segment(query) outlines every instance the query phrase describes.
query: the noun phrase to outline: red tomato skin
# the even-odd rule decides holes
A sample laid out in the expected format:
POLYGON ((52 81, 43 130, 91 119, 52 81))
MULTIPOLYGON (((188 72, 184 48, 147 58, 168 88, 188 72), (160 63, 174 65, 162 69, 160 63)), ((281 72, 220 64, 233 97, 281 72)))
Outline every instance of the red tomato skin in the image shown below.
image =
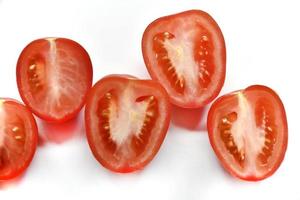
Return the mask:
POLYGON ((179 102, 181 101, 176 101, 176 99, 172 98, 172 94, 168 93, 170 97, 170 102, 175 105, 179 107, 186 108, 199 108, 204 106, 208 104, 214 100, 217 97, 221 90, 224 84, 226 75, 226 46, 224 37, 220 28, 217 23, 207 12, 200 10, 188 10, 186 11, 161 17, 155 20, 148 25, 144 32, 141 45, 142 47, 142 55, 147 69, 152 79, 158 81, 158 77, 150 63, 151 63, 146 53, 147 45, 146 38, 148 37, 148 33, 154 26, 155 28, 157 23, 161 21, 166 21, 173 20, 171 19, 178 16, 195 15, 200 15, 205 16, 206 19, 212 24, 216 24, 216 28, 218 29, 218 33, 217 31, 218 36, 222 41, 223 46, 220 48, 224 49, 224 53, 221 56, 222 63, 224 63, 224 66, 221 66, 221 75, 220 79, 217 84, 218 84, 217 90, 215 90, 211 96, 211 97, 200 103, 196 101, 187 103, 179 102))
MULTIPOLYGON (((38 117, 50 123, 58 123, 58 124, 66 122, 75 118, 81 110, 85 104, 86 99, 88 91, 85 94, 84 100, 81 103, 74 111, 64 116, 66 117, 59 119, 58 119, 42 113, 30 106, 29 101, 25 96, 23 92, 22 91, 21 77, 22 75, 20 73, 21 69, 21 64, 19 64, 23 61, 21 59, 23 54, 26 49, 29 49, 31 44, 40 42, 44 42, 48 38, 53 38, 51 37, 47 37, 43 38, 37 39, 29 43, 22 51, 19 57, 17 64, 16 73, 17 81, 17 85, 19 92, 20 95, 24 103, 31 111, 34 114, 38 117)), ((90 75, 88 84, 90 89, 92 87, 93 79, 93 72, 92 63, 91 61, 88 53, 80 44, 73 40, 67 38, 53 37, 55 38, 66 43, 71 43, 76 46, 83 51, 86 57, 87 62, 90 63, 91 68, 87 68, 88 74, 90 75)))
POLYGON ((17 104, 24 107, 28 113, 30 118, 31 124, 33 128, 33 132, 35 133, 33 136, 33 140, 31 146, 31 151, 28 157, 27 163, 26 161, 24 165, 16 171, 8 175, 0 175, 0 181, 7 181, 14 178, 19 176, 24 173, 31 163, 35 154, 38 142, 38 129, 35 118, 34 117, 29 109, 24 105, 20 102, 14 99, 10 98, 0 98, 1 99, 5 101, 5 103, 17 104))
POLYGON ((214 114, 218 108, 219 103, 223 101, 225 99, 242 90, 235 91, 228 94, 226 94, 220 97, 214 101, 208 113, 207 121, 207 125, 209 140, 213 150, 215 153, 221 164, 226 170, 228 172, 234 177, 247 181, 255 182, 263 180, 269 177, 275 173, 280 166, 282 162, 284 159, 288 144, 288 126, 286 114, 283 103, 278 95, 275 91, 268 87, 263 85, 253 85, 248 87, 243 91, 258 90, 262 90, 266 91, 272 95, 278 102, 281 106, 280 107, 282 115, 284 116, 282 120, 283 120, 283 124, 284 128, 286 131, 284 139, 282 142, 282 145, 283 149, 280 157, 274 165, 272 170, 260 177, 254 176, 241 176, 233 170, 232 169, 225 161, 224 156, 223 158, 222 153, 217 150, 217 144, 215 140, 214 142, 213 135, 213 130, 214 126, 213 121, 214 114))
POLYGON ((107 169, 113 172, 122 174, 127 173, 131 173, 138 170, 141 170, 154 159, 155 156, 158 152, 166 136, 167 132, 169 128, 171 117, 171 106, 169 103, 169 96, 165 90, 158 82, 150 80, 144 80, 138 79, 134 76, 126 74, 112 74, 104 77, 97 82, 95 84, 89 92, 87 98, 87 102, 92 101, 93 94, 98 86, 112 79, 124 79, 124 81, 133 80, 140 81, 144 84, 151 84, 156 85, 157 89, 161 91, 164 96, 167 100, 165 105, 166 107, 166 111, 167 115, 165 121, 164 120, 165 125, 161 131, 160 137, 157 143, 157 148, 153 151, 151 156, 144 162, 134 167, 130 166, 124 166, 121 168, 112 168, 111 165, 98 154, 96 149, 96 145, 92 139, 91 132, 93 131, 90 125, 90 123, 92 120, 88 114, 90 109, 90 105, 88 102, 85 107, 85 121, 86 133, 88 144, 91 150, 93 155, 99 163, 107 169))

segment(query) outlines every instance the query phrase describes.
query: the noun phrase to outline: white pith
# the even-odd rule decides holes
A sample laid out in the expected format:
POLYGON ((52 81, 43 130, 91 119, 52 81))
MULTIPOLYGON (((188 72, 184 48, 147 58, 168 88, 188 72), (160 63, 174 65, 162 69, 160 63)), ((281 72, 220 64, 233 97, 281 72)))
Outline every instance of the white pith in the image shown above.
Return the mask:
POLYGON ((257 127, 256 124, 255 114, 248 101, 242 92, 238 92, 237 97, 238 95, 238 111, 237 109, 238 116, 237 120, 233 124, 231 130, 232 135, 239 151, 243 150, 245 153, 245 166, 243 174, 247 175, 251 175, 256 174, 260 171, 257 168, 257 157, 261 152, 265 142, 265 136, 266 132, 264 130, 264 125, 261 127, 257 127))
POLYGON ((185 82, 186 93, 190 94, 191 95, 186 97, 189 98, 193 98, 197 93, 197 89, 199 86, 199 74, 198 65, 195 61, 194 56, 194 46, 193 42, 194 34, 193 32, 188 32, 188 33, 181 35, 175 38, 169 40, 169 39, 165 40, 163 44, 168 53, 168 56, 179 78, 183 78, 185 82))
POLYGON ((47 68, 50 70, 46 71, 49 73, 49 82, 50 82, 52 86, 50 87, 51 91, 52 96, 53 94, 53 98, 58 104, 59 102, 60 91, 59 82, 59 66, 55 63, 57 63, 57 51, 56 47, 55 38, 50 38, 52 39, 48 39, 50 45, 49 58, 48 65, 51 67, 47 68))
POLYGON ((45 56, 46 60, 45 61, 45 84, 48 89, 44 95, 43 102, 41 110, 48 115, 55 118, 59 118, 66 115, 73 110, 66 105, 62 105, 62 98, 73 99, 71 98, 82 99, 84 92, 84 86, 77 83, 80 79, 81 74, 76 73, 78 67, 80 67, 74 60, 72 57, 67 54, 63 57, 59 54, 60 49, 57 49, 56 38, 48 38, 49 45, 49 49, 48 56, 45 56), (73 69, 72 69, 64 64, 72 65, 73 69), (73 77, 77 75, 79 77, 73 77), (76 88, 74 87, 76 84, 76 88))
POLYGON ((109 111, 110 111, 109 118, 110 136, 113 141, 119 146, 120 146, 131 137, 134 136, 139 137, 146 117, 148 105, 152 102, 146 101, 136 102, 135 96, 133 93, 132 89, 128 87, 123 91, 118 99, 120 100, 117 102, 112 101, 110 104, 109 111))

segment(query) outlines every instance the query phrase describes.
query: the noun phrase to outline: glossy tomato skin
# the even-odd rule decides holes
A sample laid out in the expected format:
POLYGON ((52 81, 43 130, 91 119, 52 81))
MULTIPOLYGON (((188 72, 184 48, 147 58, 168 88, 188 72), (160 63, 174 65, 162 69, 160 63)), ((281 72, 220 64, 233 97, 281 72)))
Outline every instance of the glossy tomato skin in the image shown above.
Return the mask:
POLYGON ((134 171, 143 169, 155 156, 159 150, 163 142, 169 127, 170 119, 170 112, 171 108, 169 102, 169 98, 166 92, 162 86, 158 83, 154 81, 150 80, 140 80, 133 76, 125 74, 112 74, 114 75, 109 75, 103 78, 96 83, 89 92, 85 109, 85 123, 87 140, 91 150, 94 156, 99 163, 106 168, 111 171, 119 173, 129 173, 134 171), (147 92, 160 95, 159 97, 157 96, 159 102, 165 109, 159 111, 164 113, 164 117, 160 119, 159 123, 161 124, 161 128, 157 132, 151 134, 156 134, 155 140, 155 144, 153 144, 151 149, 147 149, 144 151, 151 151, 146 157, 142 158, 137 158, 133 157, 132 159, 137 159, 138 161, 132 165, 128 164, 130 161, 126 164, 120 165, 121 166, 116 165, 111 157, 114 157, 108 153, 103 151, 99 151, 99 146, 103 145, 96 142, 97 138, 93 135, 101 135, 102 133, 97 131, 93 127, 95 123, 95 119, 93 119, 92 114, 94 111, 95 98, 100 95, 104 95, 106 90, 112 85, 116 83, 126 86, 131 85, 138 88, 138 87, 142 86, 147 92))
MULTIPOLYGON (((220 28, 214 19, 207 13, 201 10, 190 10, 171 15, 158 18, 148 25, 144 32, 142 40, 142 48, 143 58, 146 66, 151 78, 161 83, 165 88, 169 94, 171 103, 177 106, 184 108, 197 108, 205 106, 216 98, 220 92, 224 84, 226 72, 226 49, 224 37, 220 28), (160 32, 168 31, 173 32, 166 28, 167 25, 172 23, 176 20, 189 21, 195 21, 199 19, 203 20, 206 25, 201 24, 205 27, 206 26, 211 26, 213 31, 209 34, 215 35, 213 39, 218 41, 218 47, 214 49, 219 49, 220 53, 214 57, 219 63, 214 71, 218 71, 218 78, 211 83, 214 87, 211 92, 202 99, 203 94, 194 96, 189 98, 189 100, 183 98, 182 94, 177 94, 169 83, 165 83, 163 73, 157 71, 158 65, 160 64, 153 64, 155 57, 153 56, 154 52, 150 50, 152 45, 153 45, 151 41, 155 33, 160 32), (157 29, 157 32, 153 31, 157 29)), ((184 28, 180 26, 176 27, 184 32, 184 28)))
POLYGON ((213 103, 210 109, 208 114, 207 121, 208 134, 211 146, 220 162, 223 167, 233 176, 243 180, 250 181, 260 181, 265 179, 269 177, 275 173, 281 164, 284 159, 287 148, 288 142, 288 126, 286 114, 283 103, 277 93, 269 87, 261 85, 252 85, 243 90, 235 91, 220 97, 213 103), (216 141, 214 135, 219 133, 214 131, 216 126, 215 122, 216 114, 217 113, 221 112, 221 106, 224 106, 224 102, 226 102, 226 100, 229 105, 226 107, 230 107, 230 99, 236 99, 238 95, 242 93, 246 94, 251 92, 255 93, 260 92, 265 92, 266 95, 271 95, 273 99, 270 101, 275 101, 278 106, 276 107, 281 115, 282 117, 277 120, 281 121, 282 135, 282 139, 280 142, 279 149, 280 149, 276 160, 269 170, 265 171, 262 175, 250 174, 244 175, 238 172, 232 167, 233 163, 228 163, 225 158, 224 154, 227 152, 223 152, 219 150, 220 141, 216 141))
MULTIPOLYGON (((15 113, 14 112, 6 112, 5 109, 12 106, 18 109, 14 111, 19 114, 19 118, 24 122, 26 119, 28 124, 26 125, 30 127, 30 133, 27 132, 23 134, 28 137, 28 141, 24 142, 28 145, 21 147, 25 149, 22 153, 22 157, 17 160, 14 166, 9 166, 9 173, 2 170, 0 165, 0 180, 9 180, 14 178, 18 176, 24 172, 29 166, 33 158, 36 151, 38 140, 38 130, 37 125, 35 119, 30 111, 27 107, 22 104, 18 101, 10 98, 0 98, 0 103, 1 117, 4 115, 9 116, 5 118, 8 118, 15 113)), ((9 129, 4 126, 12 125, 16 124, 9 124, 2 118, 1 129, 7 131, 9 129)), ((4 169, 6 164, 2 154, 1 156, 0 154, 1 164, 5 163, 4 164, 4 169)), ((11 150, 4 146, 0 146, 0 149, 5 148, 7 152, 10 152, 11 150)), ((7 133, 1 132, 2 135, 7 133)))
MULTIPOLYGON (((57 123, 62 123, 75 118, 82 108, 84 106, 88 90, 91 88, 92 84, 93 74, 92 63, 89 56, 88 52, 78 43, 70 39, 64 38, 49 37, 35 40, 28 44, 22 51, 18 59, 16 71, 17 83, 18 89, 21 97, 23 101, 35 115, 44 120, 48 122, 57 123), (61 56, 62 58, 70 56, 72 58, 68 58, 76 62, 81 63, 81 74, 85 79, 84 83, 80 83, 81 85, 85 85, 85 89, 81 92, 82 98, 79 97, 79 95, 73 95, 72 97, 76 103, 72 110, 68 110, 67 113, 62 116, 57 117, 49 115, 49 112, 44 111, 37 107, 36 104, 42 104, 39 106, 44 107, 42 102, 46 99, 34 102, 32 98, 28 98, 29 95, 34 96, 28 89, 28 83, 24 79, 26 78, 28 80, 24 69, 33 61, 30 60, 37 60, 36 62, 46 63, 52 55, 51 48, 51 43, 56 43, 57 46, 61 46, 63 50, 66 47, 65 54, 61 56), (49 55, 44 55, 43 51, 44 52, 50 52, 49 55), (71 56, 67 55, 73 53, 71 56)), ((48 84, 47 88, 52 88, 58 86, 63 86, 62 82, 57 84, 48 84)), ((75 78, 71 84, 75 85, 78 80, 75 78)), ((49 73, 44 73, 49 77, 49 73)), ((62 107, 61 110, 65 110, 62 107)))

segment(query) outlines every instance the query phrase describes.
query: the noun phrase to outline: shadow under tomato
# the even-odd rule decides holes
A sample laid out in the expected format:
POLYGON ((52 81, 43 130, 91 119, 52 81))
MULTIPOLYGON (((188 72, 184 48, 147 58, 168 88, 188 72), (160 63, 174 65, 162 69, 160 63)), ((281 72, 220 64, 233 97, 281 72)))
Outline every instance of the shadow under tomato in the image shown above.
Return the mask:
POLYGON ((25 170, 25 172, 16 177, 12 179, 6 180, 0 180, 0 191, 5 189, 8 188, 14 187, 18 185, 20 183, 24 176, 26 172, 25 170))
POLYGON ((82 117, 83 113, 81 111, 78 116, 75 118, 63 123, 51 123, 43 121, 39 119, 38 118, 39 126, 39 146, 43 146, 44 144, 48 142, 52 142, 58 144, 60 144, 65 142, 71 139, 77 134, 79 135, 80 133, 84 132, 84 123, 82 117))
POLYGON ((172 107, 172 116, 171 120, 173 124, 179 127, 185 128, 191 130, 206 130, 206 126, 205 123, 201 123, 203 122, 203 119, 205 108, 188 109, 179 107, 174 105, 172 107))

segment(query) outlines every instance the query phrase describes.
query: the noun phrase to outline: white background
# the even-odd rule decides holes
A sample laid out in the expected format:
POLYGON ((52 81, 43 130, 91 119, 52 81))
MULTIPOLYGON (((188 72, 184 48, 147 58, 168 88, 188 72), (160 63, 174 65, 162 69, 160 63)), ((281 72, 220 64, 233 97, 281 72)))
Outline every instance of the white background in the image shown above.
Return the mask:
POLYGON ((20 51, 32 40, 43 37, 54 36, 71 38, 84 46, 91 56, 94 68, 94 82, 111 73, 123 73, 130 74, 143 78, 149 78, 141 54, 141 38, 144 30, 149 23, 159 17, 191 9, 201 9, 211 14, 219 24, 225 37, 227 49, 227 72, 222 94, 254 84, 264 84, 274 89, 281 97, 286 109, 289 126, 289 143, 285 159, 278 171, 272 177, 260 182, 252 183, 241 181, 230 176, 219 164, 210 146, 205 125, 208 106, 202 110, 186 111, 175 110, 169 132, 161 149, 153 161, 142 171, 130 174, 116 174, 106 170, 94 159, 86 142, 82 117, 60 126, 51 125, 39 122, 40 134, 43 139, 29 168, 22 176, 8 182, 0 182, 0 199, 52 199, 56 198, 89 199, 202 199, 279 199, 300 200, 299 182, 300 172, 299 86, 300 28, 299 22, 300 16, 298 1, 274 0, 270 1, 252 0, 247 1, 219 0, 119 0, 69 1, 51 0, 47 1, 19 0, 0 0, 0 96, 20 99, 17 89, 15 77, 15 67, 20 51), (190 119, 191 123, 185 124, 182 118, 190 119))

